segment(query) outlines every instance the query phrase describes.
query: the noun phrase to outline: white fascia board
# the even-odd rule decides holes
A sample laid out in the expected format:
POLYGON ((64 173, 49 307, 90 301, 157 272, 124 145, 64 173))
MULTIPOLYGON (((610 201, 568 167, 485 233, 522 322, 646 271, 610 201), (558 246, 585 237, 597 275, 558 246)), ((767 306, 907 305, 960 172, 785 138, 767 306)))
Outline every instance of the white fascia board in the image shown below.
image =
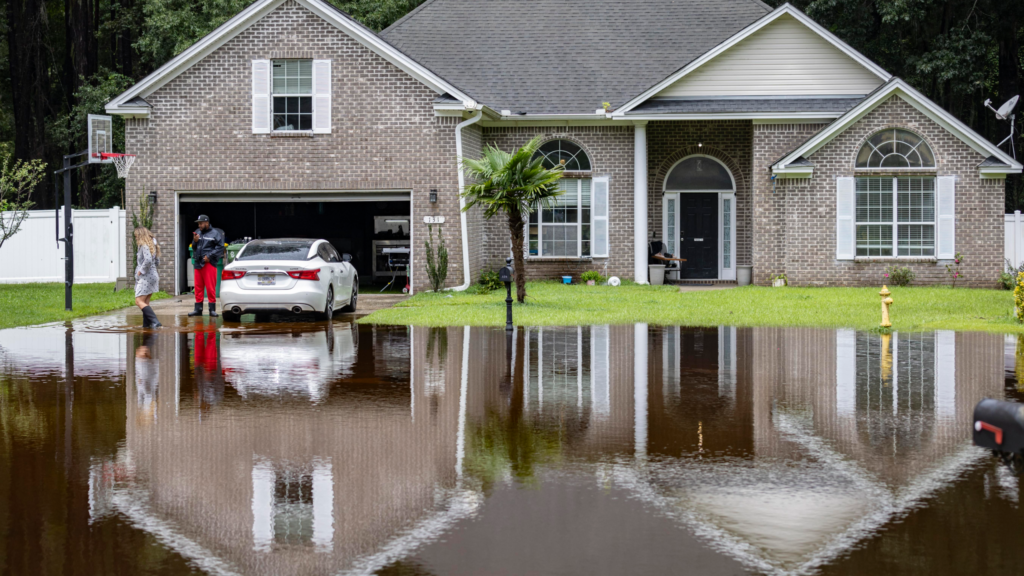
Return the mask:
POLYGON ((1004 178, 1010 174, 1018 174, 1022 173, 1022 168, 1004 167, 984 167, 979 169, 979 171, 981 178, 1004 178))
POLYGON ((772 173, 781 178, 809 178, 813 175, 814 167, 804 166, 798 166, 800 167, 783 168, 779 169, 773 168, 772 173))
MULTIPOLYGON (((138 96, 147 96, 207 56, 285 2, 287 0, 258 0, 222 25, 109 102, 106 106, 107 113, 124 114, 129 112, 121 105, 138 96)), ((367 30, 352 23, 319 0, 295 0, 301 5, 343 31, 351 37, 440 94, 446 92, 463 101, 465 108, 477 109, 476 101, 367 30)))
POLYGON ((892 95, 898 96, 983 156, 994 156, 1014 170, 1020 171, 1023 166, 992 143, 975 132, 955 117, 927 98, 901 79, 895 77, 887 85, 857 105, 825 130, 816 135, 771 167, 773 171, 777 169, 785 169, 789 163, 802 156, 808 157, 873 110, 892 95))
POLYGON ((800 123, 806 123, 815 121, 830 122, 841 116, 841 113, 807 112, 791 112, 787 113, 704 113, 682 114, 643 114, 624 116, 613 116, 613 120, 622 121, 642 120, 647 121, 670 120, 755 120, 759 123, 773 123, 794 121, 800 123))
POLYGON ((884 81, 888 81, 892 75, 845 43, 826 29, 822 27, 790 4, 786 3, 753 23, 660 82, 613 112, 614 116, 623 115, 714 58, 777 19, 782 16, 788 14, 807 26, 848 56, 855 60, 884 81))

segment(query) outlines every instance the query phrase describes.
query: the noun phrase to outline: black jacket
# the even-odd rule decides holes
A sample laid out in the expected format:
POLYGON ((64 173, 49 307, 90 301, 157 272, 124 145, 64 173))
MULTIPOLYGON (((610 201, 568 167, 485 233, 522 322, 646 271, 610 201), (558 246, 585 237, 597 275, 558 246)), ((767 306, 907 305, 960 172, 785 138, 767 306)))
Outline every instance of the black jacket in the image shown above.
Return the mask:
POLYGON ((205 232, 196 229, 195 233, 199 235, 199 239, 192 241, 194 263, 197 268, 203 266, 203 258, 208 256, 211 264, 216 265, 220 259, 224 256, 224 233, 219 229, 212 227, 205 232))

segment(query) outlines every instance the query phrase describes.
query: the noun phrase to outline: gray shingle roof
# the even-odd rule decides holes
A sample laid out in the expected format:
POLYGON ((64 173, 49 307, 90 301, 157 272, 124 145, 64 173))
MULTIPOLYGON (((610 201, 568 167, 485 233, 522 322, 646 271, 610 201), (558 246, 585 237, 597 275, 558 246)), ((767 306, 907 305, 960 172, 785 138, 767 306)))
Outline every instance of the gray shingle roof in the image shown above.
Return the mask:
POLYGON ((752 99, 648 100, 625 114, 627 115, 664 114, 699 114, 734 113, 819 112, 829 114, 843 114, 863 99, 858 98, 778 98, 752 99))
POLYGON ((497 110, 538 114, 591 114, 607 101, 617 108, 768 13, 771 8, 756 0, 430 0, 379 34, 386 41, 477 100, 497 110))
POLYGON ((994 156, 990 156, 977 165, 980 167, 1009 167, 1008 164, 1000 160, 994 156))

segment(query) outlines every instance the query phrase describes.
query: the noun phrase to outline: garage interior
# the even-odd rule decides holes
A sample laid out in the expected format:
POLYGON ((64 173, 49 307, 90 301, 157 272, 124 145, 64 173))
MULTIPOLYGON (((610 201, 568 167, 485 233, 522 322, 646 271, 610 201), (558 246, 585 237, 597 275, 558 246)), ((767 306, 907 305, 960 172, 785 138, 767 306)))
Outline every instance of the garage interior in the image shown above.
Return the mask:
POLYGON ((182 194, 179 199, 178 237, 181 241, 177 285, 180 292, 191 292, 193 285, 188 249, 192 233, 196 229, 195 218, 202 213, 209 216, 212 226, 223 230, 227 244, 243 238, 262 239, 291 237, 328 240, 340 253, 352 254, 352 262, 359 274, 361 292, 377 292, 394 280, 388 291, 399 291, 406 286, 406 267, 410 247, 410 205, 408 194, 400 195, 391 193, 382 198, 339 199, 307 198, 289 195, 287 199, 268 194, 182 194))

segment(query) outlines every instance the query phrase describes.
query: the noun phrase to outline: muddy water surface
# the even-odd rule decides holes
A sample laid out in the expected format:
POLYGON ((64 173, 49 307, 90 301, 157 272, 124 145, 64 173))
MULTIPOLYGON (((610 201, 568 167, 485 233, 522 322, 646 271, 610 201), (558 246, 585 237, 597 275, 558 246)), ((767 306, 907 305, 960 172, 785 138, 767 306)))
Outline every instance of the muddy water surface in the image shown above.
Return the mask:
POLYGON ((984 396, 1023 400, 1015 376, 1024 345, 1006 336, 933 332, 881 336, 853 331, 633 326, 493 329, 369 327, 343 321, 218 324, 181 317, 159 332, 142 332, 137 319, 115 314, 71 323, 0 331, 0 571, 6 574, 800 574, 1020 574, 1024 567, 1020 481, 970 442, 971 410, 984 396))

